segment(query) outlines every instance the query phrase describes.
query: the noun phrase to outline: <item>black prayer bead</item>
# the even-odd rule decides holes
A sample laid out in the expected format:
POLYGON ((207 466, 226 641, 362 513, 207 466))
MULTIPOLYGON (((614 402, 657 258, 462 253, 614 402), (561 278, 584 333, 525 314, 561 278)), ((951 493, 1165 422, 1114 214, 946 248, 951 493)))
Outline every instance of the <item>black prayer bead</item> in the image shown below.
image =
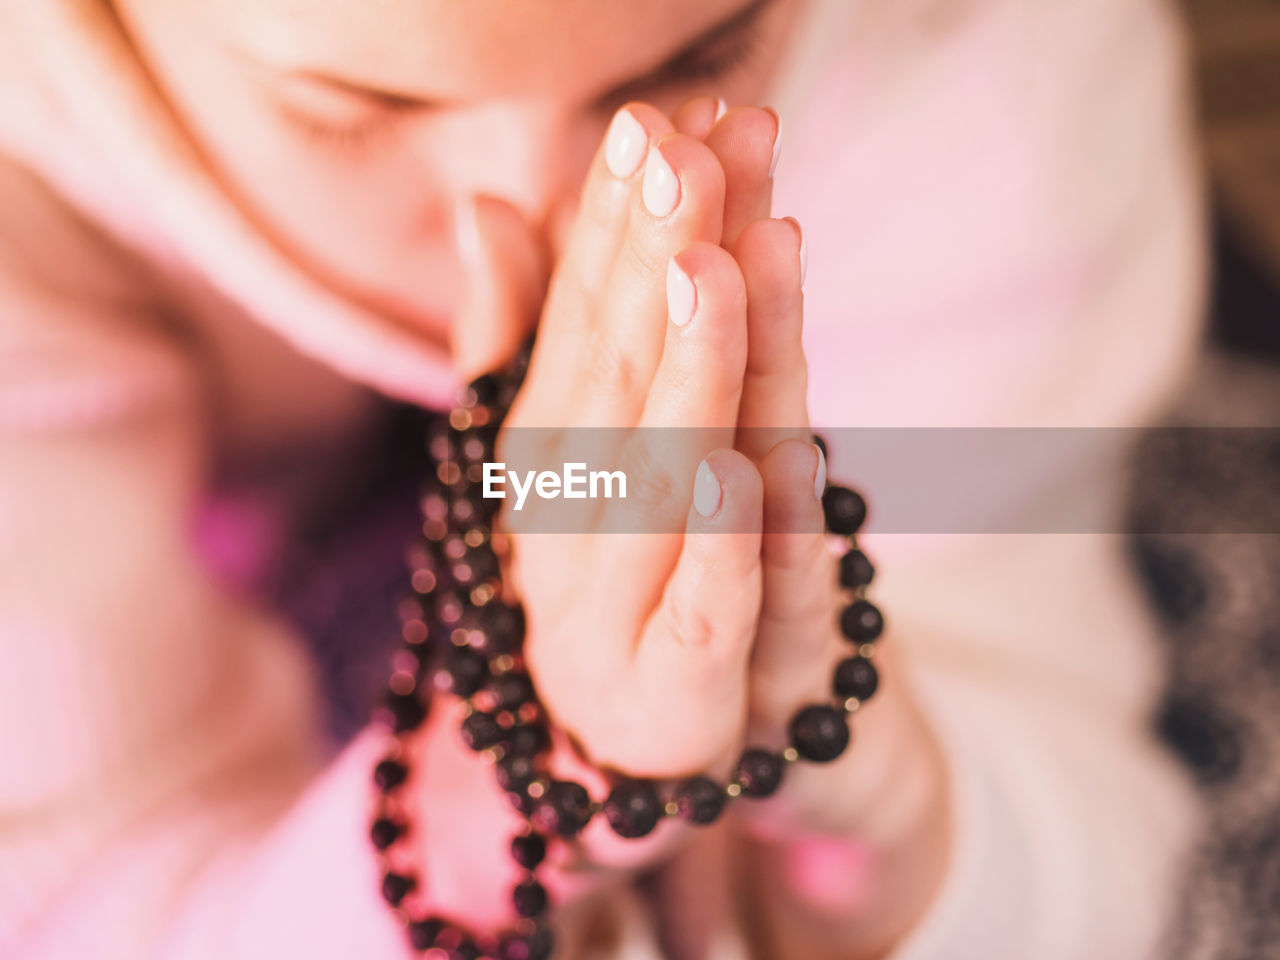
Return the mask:
POLYGON ((500 946, 501 960, 550 960, 554 946, 554 937, 551 930, 543 925, 529 934, 509 934, 502 939, 500 946))
POLYGON ((507 792, 507 797, 514 808, 524 816, 530 818, 535 814, 539 806, 540 801, 525 790, 507 792))
POLYGON ((502 381, 499 375, 490 373, 480 376, 468 384, 468 389, 474 396, 476 405, 488 406, 494 404, 502 394, 502 381))
POLYGON ((538 866, 544 860, 547 850, 545 839, 541 835, 533 833, 514 836, 511 843, 511 853, 514 860, 521 866, 531 870, 538 866))
POLYGON ((373 845, 380 850, 386 850, 400 838, 404 831, 401 825, 386 817, 375 820, 370 829, 370 835, 373 845))
POLYGON ((433 681, 433 685, 443 692, 451 693, 462 698, 468 698, 479 690, 488 674, 487 662, 481 654, 468 648, 452 648, 446 653, 433 681))
POLYGON ((512 653, 520 649, 525 638, 526 622, 523 607, 516 605, 509 605, 498 602, 492 602, 475 610, 468 625, 477 628, 484 636, 482 646, 486 654, 493 656, 506 653, 512 653))
POLYGON ((408 776, 408 770, 406 766, 392 759, 382 760, 374 769, 374 781, 378 788, 384 793, 392 791, 404 783, 408 776))
POLYGON ((509 792, 524 792, 537 777, 537 771, 532 757, 521 755, 506 755, 495 764, 495 773, 498 784, 505 790, 509 792))
POLYGON ((776 754, 757 748, 752 748, 745 751, 740 759, 735 779, 741 787, 743 794, 753 797, 767 797, 776 791, 782 781, 784 766, 781 757, 776 754))
POLYGON ((498 744, 502 739, 505 732, 493 714, 481 711, 475 711, 465 718, 461 725, 462 739, 469 748, 475 751, 485 750, 498 744))
POLYGON ((488 689, 495 699, 497 707, 501 709, 514 710, 535 698, 534 686, 527 673, 512 671, 496 677, 490 681, 488 689))
POLYGON ((550 736, 545 727, 540 724, 518 724, 507 730, 504 740, 509 754, 533 757, 550 749, 550 736))
POLYGON ((663 812, 663 804, 653 784, 643 780, 624 780, 614 786, 602 808, 607 820, 615 833, 625 838, 638 838, 649 834, 657 824, 663 812))
POLYGON ((811 705, 800 710, 793 719, 790 728, 790 740, 800 757, 813 762, 822 763, 833 761, 843 753, 851 740, 846 713, 828 705, 811 705))
POLYGON ((528 879, 514 886, 512 894, 512 901, 517 913, 525 917, 536 917, 545 912, 548 904, 548 896, 544 887, 534 879, 528 879))
POLYGON ((842 586, 848 589, 857 589, 869 585, 874 577, 874 568, 865 553, 857 549, 849 549, 840 560, 839 569, 839 581, 842 586))
POLYGON ((451 574, 457 582, 468 584, 477 584, 497 576, 499 572, 499 563, 495 554, 487 548, 480 548, 469 551, 456 563, 451 568, 451 574))
POLYGON ((823 497, 823 505, 827 528, 834 533, 847 536, 856 533, 866 519, 866 506, 862 497, 856 492, 847 488, 834 485, 829 485, 823 497))
POLYGON ((677 787, 674 798, 682 818, 692 823, 705 825, 714 822, 724 807, 726 796, 722 787, 711 779, 703 776, 695 776, 684 781, 677 787))
POLYGON ((833 682, 834 694, 841 699, 855 698, 860 702, 870 699, 878 688, 878 674, 874 665, 869 659, 859 656, 843 659, 836 667, 833 682))
POLYGON ((461 940, 446 952, 448 960, 480 960, 483 954, 472 938, 463 936, 461 940))
POLYGON ((428 918, 411 922, 408 926, 408 938, 412 946, 417 950, 424 951, 433 947, 445 928, 444 922, 437 918, 428 918))
POLYGON ((859 599, 848 605, 842 612, 840 618, 840 630, 846 638, 855 643, 866 643, 874 641, 883 633, 884 619, 879 609, 868 601, 859 599))
POLYGON ((392 718, 392 728, 395 733, 403 733, 417 728, 423 721, 426 715, 426 711, 416 692, 404 693, 389 692, 386 697, 385 704, 392 718))
POLYGON ((573 838, 585 827, 594 812, 589 795, 583 786, 573 781, 552 781, 535 812, 535 824, 543 833, 553 833, 566 838, 573 838))
POLYGON ((413 878, 392 872, 388 872, 383 878, 382 887, 382 894, 385 900, 393 906, 398 906, 404 898, 416 885, 413 878))

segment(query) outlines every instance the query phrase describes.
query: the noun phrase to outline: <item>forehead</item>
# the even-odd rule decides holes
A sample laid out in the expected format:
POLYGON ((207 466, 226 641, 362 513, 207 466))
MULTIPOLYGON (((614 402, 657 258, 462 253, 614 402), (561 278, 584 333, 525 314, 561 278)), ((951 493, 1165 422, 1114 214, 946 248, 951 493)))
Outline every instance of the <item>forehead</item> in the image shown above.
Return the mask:
POLYGON ((409 91, 428 85, 435 96, 468 99, 487 96, 591 93, 625 81, 656 65, 682 45, 739 8, 743 0, 230 0, 204 0, 204 6, 220 19, 233 17, 240 39, 256 52, 289 66, 358 71, 362 80, 409 91))

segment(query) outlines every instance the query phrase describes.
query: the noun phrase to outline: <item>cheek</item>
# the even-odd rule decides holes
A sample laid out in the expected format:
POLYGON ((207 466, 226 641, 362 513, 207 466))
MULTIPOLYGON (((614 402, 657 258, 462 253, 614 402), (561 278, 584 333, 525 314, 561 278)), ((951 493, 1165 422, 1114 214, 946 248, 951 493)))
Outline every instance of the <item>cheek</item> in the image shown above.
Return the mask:
POLYGON ((366 144, 327 143, 310 137, 254 92, 245 91, 238 103, 224 97, 204 112, 202 135, 231 192, 269 234, 297 260, 335 286, 395 310, 416 308, 433 314, 446 311, 453 298, 452 205, 421 146, 395 137, 366 144))
POLYGON ((411 148, 396 143, 356 145, 322 142, 295 128, 270 105, 254 104, 246 98, 242 107, 210 118, 216 128, 208 132, 212 147, 231 186, 268 225, 301 247, 342 249, 344 259, 420 245, 443 234, 449 223, 448 199, 432 188, 435 181, 427 163, 411 148))

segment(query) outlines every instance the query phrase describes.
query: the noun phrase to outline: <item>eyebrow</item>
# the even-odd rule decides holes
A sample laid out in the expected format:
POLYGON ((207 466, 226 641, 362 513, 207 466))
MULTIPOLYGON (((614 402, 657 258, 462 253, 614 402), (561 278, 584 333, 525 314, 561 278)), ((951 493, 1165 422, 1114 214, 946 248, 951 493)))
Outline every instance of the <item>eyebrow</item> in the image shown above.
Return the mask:
MULTIPOLYGON (((701 32, 656 66, 640 76, 625 81, 597 98, 601 103, 625 98, 627 93, 682 77, 704 48, 733 37, 753 26, 767 8, 773 5, 776 0, 750 0, 745 5, 701 32)), ((448 101, 374 87, 325 71, 307 68, 286 70, 288 76, 320 84, 343 92, 376 100, 389 109, 410 109, 430 105, 446 105, 448 101)))

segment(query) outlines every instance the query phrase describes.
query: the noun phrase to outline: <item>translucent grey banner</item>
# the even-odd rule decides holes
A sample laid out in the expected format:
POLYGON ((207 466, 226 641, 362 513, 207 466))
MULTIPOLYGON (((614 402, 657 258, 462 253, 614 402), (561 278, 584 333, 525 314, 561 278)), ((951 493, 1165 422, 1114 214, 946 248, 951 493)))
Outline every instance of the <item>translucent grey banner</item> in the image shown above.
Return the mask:
MULTIPOLYGON (((829 482, 857 489, 868 502, 868 532, 921 534, 1124 533, 1280 533, 1280 428, 1171 427, 1151 429, 1037 428, 817 428, 828 448, 829 482)), ((743 431, 700 429, 522 429, 504 430, 495 446, 477 442, 453 446, 439 467, 453 519, 464 526, 470 504, 483 513, 498 510, 499 526, 516 533, 671 533, 685 529, 698 465, 713 449, 735 447, 757 462, 784 439, 808 438, 808 430, 743 431)), ((817 530, 817 511, 800 511, 784 521, 771 511, 769 530, 817 530)), ((812 495, 812 480, 793 469, 792 496, 812 495)), ((739 526, 761 526, 760 516, 739 526)))

